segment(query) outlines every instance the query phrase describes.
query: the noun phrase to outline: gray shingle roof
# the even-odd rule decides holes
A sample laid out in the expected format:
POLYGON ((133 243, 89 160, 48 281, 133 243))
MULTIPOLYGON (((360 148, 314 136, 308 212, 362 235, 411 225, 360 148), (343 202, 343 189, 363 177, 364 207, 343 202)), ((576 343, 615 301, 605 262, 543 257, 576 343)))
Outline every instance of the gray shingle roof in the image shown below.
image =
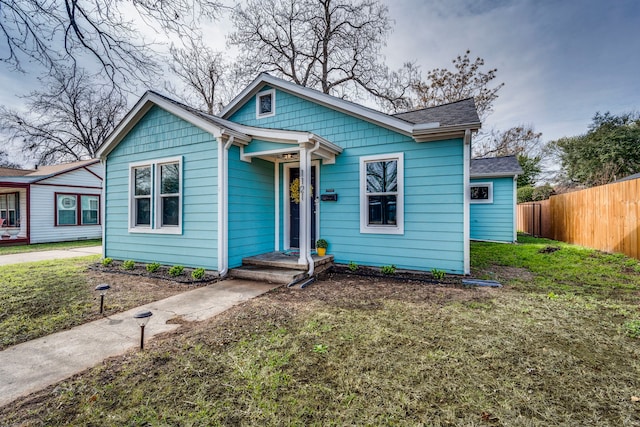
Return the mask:
POLYGON ((523 171, 516 157, 514 156, 506 156, 502 157, 498 157, 474 159, 470 161, 470 178, 483 177, 488 177, 511 176, 523 174, 523 171))
POLYGON ((441 126, 448 126, 475 123, 481 123, 479 119, 473 98, 470 98, 438 106, 421 109, 402 113, 394 114, 393 116, 414 124, 439 122, 441 126))

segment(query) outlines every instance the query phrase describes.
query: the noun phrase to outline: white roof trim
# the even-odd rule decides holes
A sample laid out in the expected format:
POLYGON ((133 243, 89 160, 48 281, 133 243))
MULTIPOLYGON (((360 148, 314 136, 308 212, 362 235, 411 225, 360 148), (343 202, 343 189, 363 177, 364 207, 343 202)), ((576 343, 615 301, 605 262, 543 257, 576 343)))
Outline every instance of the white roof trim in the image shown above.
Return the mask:
POLYGON ((495 173, 489 172, 487 173, 477 173, 471 174, 470 178, 472 179, 491 178, 501 178, 518 176, 520 174, 516 172, 505 172, 495 173))
POLYGON ((414 129, 414 125, 405 121, 372 109, 305 87, 274 77, 266 73, 262 73, 224 108, 219 115, 226 119, 253 96, 264 83, 300 97, 365 120, 401 133, 410 137, 414 129))
POLYGON ((97 152, 97 156, 102 158, 109 154, 139 121, 151 108, 154 104, 209 133, 218 138, 224 135, 233 136, 238 140, 248 143, 251 138, 247 135, 229 128, 224 128, 209 121, 152 92, 147 91, 114 130, 97 152))

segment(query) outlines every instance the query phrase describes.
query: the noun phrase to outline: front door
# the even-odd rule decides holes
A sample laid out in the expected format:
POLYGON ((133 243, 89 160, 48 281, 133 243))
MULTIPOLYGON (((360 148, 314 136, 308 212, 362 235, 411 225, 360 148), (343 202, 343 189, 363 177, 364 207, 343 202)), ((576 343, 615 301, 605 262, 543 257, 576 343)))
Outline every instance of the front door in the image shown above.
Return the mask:
MULTIPOLYGON (((300 233, 299 222, 300 216, 299 195, 296 188, 300 181, 300 172, 299 168, 291 168, 289 171, 289 223, 289 248, 299 248, 299 241, 300 233)), ((316 205, 315 201, 317 196, 316 173, 316 166, 311 167, 312 196, 308 201, 312 212, 311 219, 311 249, 315 248, 316 236, 316 224, 317 218, 316 205)))

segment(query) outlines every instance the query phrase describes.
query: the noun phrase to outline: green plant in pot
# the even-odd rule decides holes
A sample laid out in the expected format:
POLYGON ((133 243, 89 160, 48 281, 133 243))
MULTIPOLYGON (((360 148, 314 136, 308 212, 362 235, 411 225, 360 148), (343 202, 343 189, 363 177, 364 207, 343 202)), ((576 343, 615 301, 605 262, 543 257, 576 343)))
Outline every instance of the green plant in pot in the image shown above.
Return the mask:
POLYGON ((328 242, 324 239, 320 239, 316 241, 316 246, 317 254, 320 256, 325 256, 328 245, 328 242))

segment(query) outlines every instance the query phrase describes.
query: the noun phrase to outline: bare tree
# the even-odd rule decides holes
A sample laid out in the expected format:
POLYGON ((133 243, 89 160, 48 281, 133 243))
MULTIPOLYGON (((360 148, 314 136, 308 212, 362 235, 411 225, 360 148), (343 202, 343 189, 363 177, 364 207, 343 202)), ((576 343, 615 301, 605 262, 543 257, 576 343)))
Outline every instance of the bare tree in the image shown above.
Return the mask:
MULTIPOLYGON (((235 31, 229 36, 229 42, 240 49, 244 67, 254 72, 267 71, 306 87, 315 88, 323 92, 346 98, 357 99, 364 93, 389 100, 393 106, 402 95, 403 87, 396 90, 387 84, 402 82, 401 74, 392 75, 381 62, 381 50, 391 30, 391 20, 388 15, 388 8, 377 0, 248 0, 246 7, 238 7, 233 16, 235 31)), ((406 80, 404 89, 410 85, 406 80)))
POLYGON ((169 63, 169 68, 178 78, 183 86, 182 91, 169 83, 164 84, 168 91, 182 99, 188 104, 204 109, 210 114, 214 114, 230 101, 238 91, 238 86, 246 83, 247 77, 243 72, 243 68, 235 66, 225 59, 225 55, 220 52, 215 52, 203 43, 202 39, 189 37, 185 39, 185 48, 179 48, 174 45, 169 49, 173 61, 169 63))
POLYGON ((459 56, 452 61, 455 69, 454 71, 444 68, 437 68, 428 72, 424 81, 419 79, 412 84, 415 95, 414 106, 421 108, 435 106, 473 97, 480 117, 482 120, 493 111, 493 102, 497 99, 499 90, 505 85, 501 82, 491 88, 491 84, 496 77, 497 69, 491 69, 485 72, 481 70, 485 63, 484 59, 479 57, 472 61, 469 57, 471 51, 467 50, 464 55, 459 56))
POLYGON ((0 150, 0 167, 12 168, 16 169, 21 168, 19 164, 15 163, 9 159, 9 155, 6 151, 2 150, 0 150))
POLYGON ((539 156, 543 154, 545 147, 541 139, 543 133, 535 131, 533 125, 529 124, 522 124, 503 131, 493 131, 474 141, 473 153, 475 157, 492 157, 514 155, 526 155, 539 156))
POLYGON ((25 151, 33 156, 42 164, 50 164, 62 161, 80 160, 94 157, 98 148, 114 128, 125 112, 126 104, 124 97, 110 86, 100 86, 90 76, 78 70, 67 70, 67 73, 57 73, 50 77, 47 91, 32 92, 27 98, 28 112, 23 114, 3 107, 0 111, 0 125, 8 136, 10 141, 20 143, 25 151))
POLYGON ((133 7, 142 18, 157 30, 179 34, 189 34, 200 16, 212 17, 220 10, 220 4, 210 0, 68 0, 61 1, 41 0, 0 0, 0 46, 6 55, 2 60, 23 71, 23 60, 34 60, 45 66, 50 73, 63 72, 58 67, 73 68, 78 61, 88 56, 97 61, 103 74, 113 83, 130 83, 136 80, 147 81, 157 70, 151 43, 145 42, 138 29, 139 24, 130 18, 133 7))

